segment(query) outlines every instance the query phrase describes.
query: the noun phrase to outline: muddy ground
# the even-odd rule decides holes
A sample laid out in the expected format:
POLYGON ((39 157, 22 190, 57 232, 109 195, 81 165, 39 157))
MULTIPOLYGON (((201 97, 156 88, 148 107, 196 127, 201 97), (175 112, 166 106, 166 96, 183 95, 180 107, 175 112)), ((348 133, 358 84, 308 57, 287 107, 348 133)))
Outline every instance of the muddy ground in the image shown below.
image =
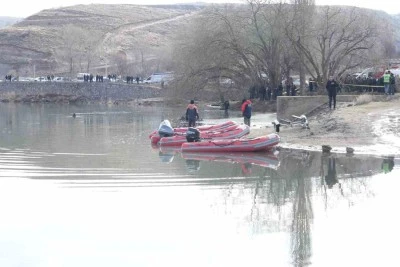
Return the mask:
MULTIPOLYGON (((373 154, 381 154, 385 155, 389 154, 400 155, 400 96, 391 96, 380 102, 372 102, 365 104, 356 105, 353 103, 337 103, 337 108, 331 111, 327 105, 316 111, 307 117, 311 129, 307 129, 300 126, 289 126, 281 125, 279 133, 281 138, 281 142, 280 146, 284 148, 294 148, 312 150, 321 150, 323 145, 328 145, 332 147, 332 152, 341 152, 346 153, 346 147, 350 147, 354 149, 354 153, 373 154)), ((274 132, 275 129, 269 125, 261 126, 256 126, 252 125, 250 137, 258 136, 270 132, 274 132)))

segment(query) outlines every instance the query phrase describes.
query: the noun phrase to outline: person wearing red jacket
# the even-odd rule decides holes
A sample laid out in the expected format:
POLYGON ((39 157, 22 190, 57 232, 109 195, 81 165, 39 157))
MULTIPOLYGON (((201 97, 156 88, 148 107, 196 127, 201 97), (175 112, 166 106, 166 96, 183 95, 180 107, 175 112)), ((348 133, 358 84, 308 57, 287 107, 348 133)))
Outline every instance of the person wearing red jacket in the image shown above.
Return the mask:
POLYGON ((199 115, 197 106, 194 104, 194 100, 191 100, 189 105, 187 106, 186 115, 186 119, 188 122, 188 127, 195 127, 196 123, 196 119, 197 121, 199 119, 199 115))
POLYGON ((248 99, 243 99, 241 107, 242 114, 244 118, 244 124, 250 126, 250 121, 252 110, 252 102, 248 99))

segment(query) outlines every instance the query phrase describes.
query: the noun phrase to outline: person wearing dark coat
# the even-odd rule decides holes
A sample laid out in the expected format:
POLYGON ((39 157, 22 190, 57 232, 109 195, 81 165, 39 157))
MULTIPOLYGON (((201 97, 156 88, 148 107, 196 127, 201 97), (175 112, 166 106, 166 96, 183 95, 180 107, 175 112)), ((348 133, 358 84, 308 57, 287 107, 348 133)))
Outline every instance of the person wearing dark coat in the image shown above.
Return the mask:
POLYGON ((197 121, 199 119, 199 115, 197 106, 194 104, 194 100, 191 100, 189 105, 187 106, 186 115, 186 120, 188 121, 189 127, 195 127, 196 123, 196 119, 197 121))
POLYGON ((313 92, 314 86, 313 87, 313 82, 314 82, 312 78, 309 78, 309 92, 313 92))
POLYGON ((326 86, 327 92, 328 90, 329 102, 329 108, 332 109, 332 101, 333 103, 333 107, 335 110, 336 106, 336 97, 339 86, 338 84, 332 76, 331 76, 327 82, 326 86))
POLYGON ((278 85, 277 89, 277 93, 276 96, 282 96, 283 94, 283 87, 282 82, 278 85))

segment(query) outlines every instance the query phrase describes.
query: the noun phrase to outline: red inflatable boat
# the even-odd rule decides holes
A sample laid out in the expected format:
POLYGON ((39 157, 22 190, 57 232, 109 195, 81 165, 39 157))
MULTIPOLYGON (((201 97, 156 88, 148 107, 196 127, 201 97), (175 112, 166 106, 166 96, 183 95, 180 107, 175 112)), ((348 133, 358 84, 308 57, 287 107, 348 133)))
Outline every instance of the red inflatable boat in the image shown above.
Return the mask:
MULTIPOLYGON (((237 125, 239 125, 235 122, 231 121, 227 121, 222 123, 213 125, 205 125, 196 127, 200 132, 203 131, 212 131, 223 130, 232 126, 237 125)), ((188 129, 188 127, 180 127, 178 128, 173 128, 174 133, 177 134, 185 134, 188 129)), ((158 136, 158 139, 160 139, 159 135, 158 134, 158 130, 154 130, 149 136, 150 140, 151 138, 152 140, 153 136, 158 136)), ((157 140, 156 144, 158 142, 157 140)))
MULTIPOLYGON (((222 130, 208 131, 200 131, 200 139, 204 140, 211 139, 233 139, 240 138, 250 133, 250 128, 246 125, 232 125, 222 130)), ((159 140, 158 144, 161 146, 179 146, 186 142, 187 142, 186 136, 185 132, 180 135, 176 135, 169 137, 163 137, 159 140)), ((152 142, 154 141, 152 137, 152 142)), ((198 143, 200 142, 195 142, 198 143)))
POLYGON ((270 150, 279 143, 280 137, 276 134, 269 134, 269 135, 248 139, 245 138, 241 139, 216 139, 205 141, 205 140, 198 142, 186 142, 182 144, 181 148, 182 152, 246 152, 265 151, 270 150))

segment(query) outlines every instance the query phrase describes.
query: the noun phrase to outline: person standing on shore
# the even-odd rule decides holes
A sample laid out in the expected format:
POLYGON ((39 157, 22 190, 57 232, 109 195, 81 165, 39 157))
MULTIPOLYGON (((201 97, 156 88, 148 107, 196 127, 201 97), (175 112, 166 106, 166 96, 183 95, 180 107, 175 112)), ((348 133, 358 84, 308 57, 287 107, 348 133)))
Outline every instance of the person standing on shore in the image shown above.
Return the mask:
POLYGON ((390 76, 391 78, 390 71, 388 70, 386 70, 384 75, 383 75, 384 91, 385 95, 389 95, 390 93, 390 76))
POLYGON ((229 112, 228 114, 229 107, 230 105, 229 100, 225 100, 223 104, 223 106, 225 113, 224 111, 224 116, 225 118, 229 117, 229 112))
POLYGON ((188 127, 195 127, 196 123, 196 119, 197 121, 199 119, 199 115, 197 106, 194 104, 194 100, 191 100, 189 105, 187 106, 186 115, 186 119, 188 122, 188 127))
POLYGON ((250 121, 252 110, 252 101, 251 103, 250 99, 243 99, 241 107, 242 114, 244 118, 244 124, 250 126, 250 121))
POLYGON ((327 80, 326 88, 328 92, 329 100, 329 108, 332 109, 332 101, 333 103, 333 107, 335 110, 336 106, 336 99, 337 91, 339 86, 338 84, 333 77, 334 76, 330 76, 328 82, 327 80))
POLYGON ((394 95, 396 90, 395 79, 395 77, 393 73, 391 71, 390 76, 390 88, 389 93, 390 95, 394 95))

